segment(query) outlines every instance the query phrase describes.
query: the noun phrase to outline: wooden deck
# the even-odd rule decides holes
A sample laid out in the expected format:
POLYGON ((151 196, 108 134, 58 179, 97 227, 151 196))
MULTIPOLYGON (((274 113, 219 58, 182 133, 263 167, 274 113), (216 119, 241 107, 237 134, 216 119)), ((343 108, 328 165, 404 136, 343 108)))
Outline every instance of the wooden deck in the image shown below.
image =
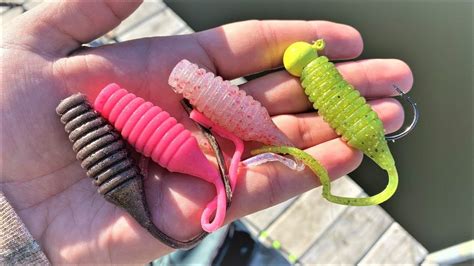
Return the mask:
MULTIPOLYGON (((318 264, 417 264, 422 262, 427 254, 426 249, 421 245, 379 206, 363 207, 351 207, 336 205, 325 201, 321 195, 321 188, 317 188, 289 201, 246 217, 241 220, 251 229, 252 234, 258 236, 261 242, 270 247, 280 247, 281 252, 292 262, 305 265, 318 264)), ((365 195, 361 188, 347 176, 333 182, 333 188, 334 194, 353 196, 361 196, 365 195)))
MULTIPOLYGON (((367 207, 349 207, 329 203, 322 198, 320 187, 273 207, 248 216, 242 219, 256 239, 269 247, 277 249, 292 263, 305 265, 326 263, 343 264, 420 264, 427 254, 426 249, 421 245, 379 206, 367 207)), ((159 0, 149 0, 144 2, 140 8, 114 30, 90 44, 94 46, 144 37, 173 35, 193 32, 172 10, 159 0)), ((41 1, 25 0, 8 1, 2 0, 0 4, 15 3, 19 6, 0 6, 0 17, 3 23, 32 8, 41 1)), ((333 190, 335 194, 351 196, 363 196, 365 192, 346 175, 333 183, 333 190)))

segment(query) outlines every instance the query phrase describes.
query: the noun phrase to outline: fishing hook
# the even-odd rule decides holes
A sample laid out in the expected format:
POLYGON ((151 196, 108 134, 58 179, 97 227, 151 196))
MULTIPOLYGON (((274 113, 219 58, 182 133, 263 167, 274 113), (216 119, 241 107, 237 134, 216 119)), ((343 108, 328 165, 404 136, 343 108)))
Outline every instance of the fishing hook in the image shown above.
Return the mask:
POLYGON ((404 137, 410 133, 416 126, 418 122, 419 118, 419 110, 418 110, 416 102, 412 100, 412 98, 403 92, 398 86, 394 85, 392 85, 394 88, 399 94, 399 96, 410 104, 413 110, 413 119, 410 125, 400 132, 395 134, 389 135, 384 138, 388 141, 390 141, 395 142, 395 141, 404 137))

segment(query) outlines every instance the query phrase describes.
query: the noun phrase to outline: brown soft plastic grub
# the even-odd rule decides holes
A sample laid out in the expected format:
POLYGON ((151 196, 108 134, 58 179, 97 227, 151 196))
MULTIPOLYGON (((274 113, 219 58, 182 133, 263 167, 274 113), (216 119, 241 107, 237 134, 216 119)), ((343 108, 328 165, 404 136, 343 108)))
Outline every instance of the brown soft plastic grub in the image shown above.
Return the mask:
POLYGON ((93 183, 98 187, 98 192, 103 195, 106 200, 125 210, 142 226, 163 243, 173 248, 191 248, 208 234, 204 232, 186 242, 174 239, 162 232, 154 225, 144 196, 143 183, 143 176, 126 149, 123 141, 120 136, 108 122, 93 110, 84 94, 75 94, 63 100, 57 107, 56 111, 65 127, 70 139, 73 144, 73 149, 76 153, 76 158, 81 161, 81 166, 85 169, 88 176, 93 179, 93 183))

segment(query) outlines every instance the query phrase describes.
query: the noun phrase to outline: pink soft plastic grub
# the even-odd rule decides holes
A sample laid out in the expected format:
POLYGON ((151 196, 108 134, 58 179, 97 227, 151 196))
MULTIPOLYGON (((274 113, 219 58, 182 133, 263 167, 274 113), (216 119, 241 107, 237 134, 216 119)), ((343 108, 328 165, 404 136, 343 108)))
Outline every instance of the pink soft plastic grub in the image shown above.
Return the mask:
POLYGON ((106 118, 137 151, 172 172, 182 173, 198 177, 215 185, 217 195, 206 207, 201 217, 201 225, 206 232, 213 232, 223 224, 226 210, 226 196, 223 184, 217 170, 210 163, 199 148, 197 141, 188 130, 167 112, 149 102, 121 88, 116 84, 109 84, 100 92, 95 101, 94 108, 106 118), (215 209, 214 219, 210 222, 215 209))
MULTIPOLYGON (((190 118, 202 125, 208 128, 212 128, 212 131, 217 134, 232 141, 235 146, 235 151, 232 157, 230 165, 229 170, 230 183, 232 192, 234 191, 237 183, 238 173, 238 169, 239 165, 244 149, 244 145, 242 140, 230 132, 222 128, 211 121, 206 117, 202 114, 195 110, 190 113, 190 118)), ((204 216, 208 216, 213 210, 210 208, 205 210, 203 214, 204 216)))
POLYGON ((195 108, 212 121, 228 131, 233 133, 240 138, 246 141, 257 141, 268 145, 285 146, 293 146, 288 139, 276 126, 271 119, 267 111, 261 104, 236 86, 232 85, 229 81, 225 81, 220 77, 213 74, 184 59, 177 64, 170 75, 169 80, 169 85, 178 93, 182 94, 185 99, 186 97, 195 108))

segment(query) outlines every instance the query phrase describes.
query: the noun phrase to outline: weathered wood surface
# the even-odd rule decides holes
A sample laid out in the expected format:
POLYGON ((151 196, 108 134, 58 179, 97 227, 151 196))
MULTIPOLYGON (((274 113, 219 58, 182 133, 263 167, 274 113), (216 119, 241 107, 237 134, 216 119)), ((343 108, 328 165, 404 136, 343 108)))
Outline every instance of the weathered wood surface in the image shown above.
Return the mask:
POLYGON ((427 250, 397 223, 395 221, 390 227, 380 238, 364 258, 360 261, 360 265, 379 264, 417 264, 421 263, 427 254, 427 250))
POLYGON ((0 11, 1 17, 0 19, 1 25, 3 28, 6 24, 17 16, 23 13, 24 11, 22 7, 15 7, 11 8, 7 7, 3 7, 0 11))
POLYGON ((23 6, 24 6, 26 10, 30 10, 38 5, 45 0, 25 0, 23 6))
POLYGON ((297 199, 293 198, 272 207, 247 216, 245 218, 251 222, 254 226, 256 226, 261 229, 265 229, 280 215, 297 199))
MULTIPOLYGON (((160 13, 164 11, 167 7, 162 1, 148 0, 149 1, 144 1, 140 7, 126 19, 122 22, 121 22, 119 26, 115 28, 113 32, 118 36, 123 37, 123 35, 133 30, 138 27, 147 25, 150 19, 160 15, 160 13)), ((168 23, 172 23, 176 20, 165 21, 168 23)))
POLYGON ((192 32, 185 22, 178 17, 174 12, 161 1, 156 0, 152 1, 146 1, 128 18, 117 27, 114 31, 114 33, 119 41, 123 41, 128 40, 147 37, 160 36, 174 35, 188 33, 192 32))
MULTIPOLYGON (((322 196, 322 191, 320 187, 305 193, 268 228, 268 233, 273 239, 277 240, 292 254, 299 258, 310 246, 313 242, 321 236, 324 232, 339 216, 348 206, 333 204, 325 200, 322 196)), ((343 177, 334 182, 332 190, 334 194, 352 196, 354 197, 360 195, 362 191, 354 182, 347 177, 343 177)))
POLYGON ((372 206, 368 207, 348 207, 334 222, 312 245, 305 253, 301 260, 305 264, 323 263, 326 264, 339 264, 343 263, 356 264, 387 229, 393 221, 391 217, 379 206, 372 206))
MULTIPOLYGON (((99 39, 101 44, 117 41, 123 41, 140 38, 156 36, 164 36, 191 33, 192 29, 167 6, 160 0, 145 0, 139 8, 115 29, 99 39)), ((41 0, 2 0, 1 2, 6 3, 21 4, 21 6, 11 8, 7 7, 1 7, 0 12, 2 24, 7 22, 21 14, 26 10, 30 10, 42 2, 41 0)))

